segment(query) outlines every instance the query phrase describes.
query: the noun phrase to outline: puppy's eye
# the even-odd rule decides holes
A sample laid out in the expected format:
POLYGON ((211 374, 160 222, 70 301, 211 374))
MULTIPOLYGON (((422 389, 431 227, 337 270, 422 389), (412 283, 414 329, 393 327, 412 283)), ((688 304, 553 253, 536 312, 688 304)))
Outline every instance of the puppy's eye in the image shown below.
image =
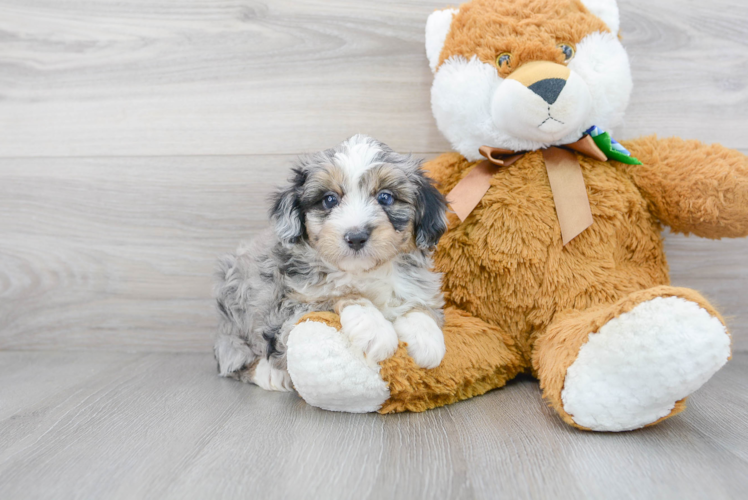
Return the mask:
POLYGON ((335 207, 339 203, 338 196, 332 193, 326 193, 322 199, 322 204, 325 209, 329 210, 335 207))
POLYGON ((561 43, 556 46, 563 52, 565 58, 564 63, 570 62, 573 58, 575 54, 575 48, 569 44, 561 43))
POLYGON ((497 56, 496 61, 496 66, 500 69, 504 69, 509 67, 511 62, 511 54, 507 52, 503 52, 497 56))
POLYGON ((393 201, 394 203, 394 198, 392 194, 386 191, 382 191, 377 195, 377 199, 378 203, 384 206, 387 206, 392 205, 393 201))

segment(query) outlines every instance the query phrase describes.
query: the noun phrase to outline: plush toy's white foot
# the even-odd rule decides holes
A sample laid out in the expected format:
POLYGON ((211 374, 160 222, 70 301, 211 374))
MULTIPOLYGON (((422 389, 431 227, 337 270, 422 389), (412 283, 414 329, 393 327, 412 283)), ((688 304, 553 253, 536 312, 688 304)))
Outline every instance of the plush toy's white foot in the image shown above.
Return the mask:
POLYGON ((588 342, 582 346, 576 360, 567 370, 562 397, 564 409, 577 424, 597 431, 621 431, 640 428, 669 414, 677 402, 694 392, 725 364, 730 354, 730 338, 721 322, 695 303, 679 297, 659 297, 637 305, 634 309, 608 322, 596 333, 590 334, 588 342))
POLYGON ((442 331, 432 317, 422 312, 414 311, 396 319, 393 325, 400 340, 407 343, 407 349, 409 354, 420 367, 429 369, 437 367, 444 357, 446 350, 442 331))
POLYGON ((251 382, 266 390, 287 392, 293 390, 291 379, 287 371, 275 368, 270 364, 268 360, 263 358, 258 362, 250 379, 251 382))
POLYGON ((392 323, 387 320, 377 308, 355 304, 344 307, 340 314, 340 320, 343 332, 349 339, 352 345, 362 350, 369 361, 377 363, 391 357, 398 348, 398 338, 392 323))
POLYGON ((335 328, 319 322, 306 321, 296 326, 290 333, 287 343, 287 366, 297 392, 310 405, 328 410, 360 413, 377 411, 389 397, 389 388, 379 375, 379 366, 365 359, 360 348, 353 346, 348 338, 335 328))

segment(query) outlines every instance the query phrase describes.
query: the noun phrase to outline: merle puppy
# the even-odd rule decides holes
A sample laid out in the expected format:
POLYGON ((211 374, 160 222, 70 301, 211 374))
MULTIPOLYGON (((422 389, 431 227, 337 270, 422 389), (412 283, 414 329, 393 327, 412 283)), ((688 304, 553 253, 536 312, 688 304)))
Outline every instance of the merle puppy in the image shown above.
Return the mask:
POLYGON ((272 229, 220 260, 216 293, 220 322, 214 349, 220 375, 254 383, 267 390, 292 390, 285 357, 287 335, 304 314, 315 311, 333 311, 339 313, 343 333, 374 364, 393 355, 400 339, 407 342, 409 355, 423 368, 438 367, 445 353, 440 275, 432 270, 431 252, 446 228, 446 201, 421 170, 421 161, 395 153, 385 145, 369 137, 357 134, 336 147, 300 159, 288 186, 276 194, 271 212, 272 229))

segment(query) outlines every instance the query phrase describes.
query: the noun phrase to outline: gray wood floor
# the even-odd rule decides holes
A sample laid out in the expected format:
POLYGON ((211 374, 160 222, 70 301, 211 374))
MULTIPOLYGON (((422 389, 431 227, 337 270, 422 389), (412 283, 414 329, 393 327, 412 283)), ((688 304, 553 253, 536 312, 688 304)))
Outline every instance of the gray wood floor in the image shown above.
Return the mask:
MULTIPOLYGON (((748 489, 748 432, 745 414, 748 395, 748 240, 709 241, 666 234, 666 245, 674 284, 702 290, 730 320, 736 357, 694 396, 686 413, 656 427, 628 434, 588 434, 565 427, 541 402, 536 382, 526 379, 482 397, 426 413, 391 416, 334 414, 308 407, 294 395, 274 394, 216 378, 210 348, 215 318, 210 298, 211 274, 216 257, 265 226, 265 195, 285 178, 295 154, 328 147, 356 132, 369 133, 399 150, 429 157, 450 149, 435 127, 429 108, 430 74, 423 51, 425 16, 451 3, 437 0, 0 0, 0 499, 43 498, 744 498, 748 489)), ((635 84, 625 126, 616 132, 617 139, 653 133, 715 141, 748 153, 748 3, 743 0, 621 0, 622 36, 630 55, 635 84)))
POLYGON ((543 404, 536 382, 525 378, 481 397, 424 413, 383 416, 333 413, 309 407, 294 394, 269 392, 215 376, 213 359, 209 354, 28 352, 0 352, 0 498, 351 498, 418 499, 444 498, 665 499, 745 498, 748 467, 748 435, 745 422, 747 355, 741 354, 692 397, 688 411, 658 426, 631 433, 585 433, 568 427, 543 404))

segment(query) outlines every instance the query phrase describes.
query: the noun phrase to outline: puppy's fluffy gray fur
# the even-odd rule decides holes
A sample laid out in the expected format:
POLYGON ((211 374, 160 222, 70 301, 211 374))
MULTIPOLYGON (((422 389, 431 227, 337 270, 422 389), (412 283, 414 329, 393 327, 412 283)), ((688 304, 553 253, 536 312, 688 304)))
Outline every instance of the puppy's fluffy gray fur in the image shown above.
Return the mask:
POLYGON ((331 149, 300 158, 288 185, 274 196, 271 212, 272 229, 220 260, 215 295, 219 313, 219 328, 214 349, 220 374, 260 385, 265 389, 290 390, 291 384, 286 369, 286 344, 290 331, 304 314, 314 311, 334 311, 340 313, 344 334, 376 362, 393 354, 398 338, 407 341, 414 359, 423 366, 432 367, 439 363, 444 353, 441 333, 443 300, 440 289, 440 274, 431 271, 431 252, 446 228, 446 201, 421 171, 421 161, 395 153, 384 144, 359 134, 331 149), (353 229, 370 235, 362 248, 353 248, 346 239, 353 229))

